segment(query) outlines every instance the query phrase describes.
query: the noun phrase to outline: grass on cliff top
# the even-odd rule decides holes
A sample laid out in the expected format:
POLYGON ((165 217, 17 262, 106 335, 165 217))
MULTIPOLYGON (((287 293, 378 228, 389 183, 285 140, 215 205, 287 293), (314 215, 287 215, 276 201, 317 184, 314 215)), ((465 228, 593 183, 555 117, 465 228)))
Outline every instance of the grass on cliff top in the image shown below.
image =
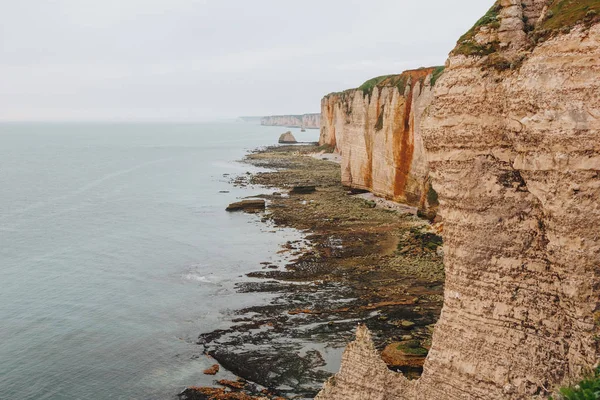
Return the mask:
MULTIPOLYGON (((537 42, 541 39, 550 37, 560 32, 568 33, 572 27, 582 23, 588 27, 595 23, 600 22, 600 0, 550 0, 547 14, 541 25, 535 28, 524 19, 527 26, 526 29, 533 43, 537 42)), ((458 40, 457 45, 451 54, 457 55, 476 56, 487 56, 497 52, 499 42, 480 44, 476 42, 475 37, 484 26, 493 29, 498 29, 500 25, 499 13, 502 8, 499 1, 497 1, 480 20, 458 40)))
POLYGON ((393 74, 395 75, 385 75, 373 78, 368 80, 358 87, 358 90, 361 90, 365 94, 371 95, 375 87, 390 86, 395 86, 387 84, 393 80, 399 79, 402 75, 393 74))
POLYGON ((396 87, 402 95, 404 93, 412 73, 413 79, 418 79, 419 82, 424 83, 424 77, 415 78, 414 73, 424 71, 432 74, 431 75, 430 84, 433 86, 445 70, 445 66, 436 66, 427 68, 423 67, 413 70, 407 70, 400 74, 383 75, 368 80, 355 89, 350 89, 340 92, 333 92, 326 95, 325 97, 334 96, 340 96, 344 97, 351 94, 356 90, 362 91, 363 95, 367 95, 371 96, 375 88, 392 87, 396 87))
MULTIPOLYGON (((386 75, 373 78, 363 83, 358 89, 362 91, 365 94, 371 95, 375 87, 396 87, 402 95, 404 93, 409 82, 409 78, 416 79, 423 84, 425 78, 429 73, 433 74, 430 82, 433 86, 446 67, 440 66, 437 67, 428 67, 430 68, 423 67, 413 70, 407 70, 400 74, 386 75), (424 73, 419 76, 420 71, 424 73)), ((413 86, 416 82, 412 82, 413 86)))
POLYGON ((457 43, 457 47, 453 50, 453 54, 460 54, 469 56, 473 55, 482 56, 488 55, 496 51, 498 43, 495 42, 482 45, 475 41, 475 37, 481 28, 488 26, 491 28, 496 29, 500 27, 499 14, 501 7, 498 1, 495 3, 483 17, 478 20, 473 27, 460 38, 457 43))
POLYGON ((591 376, 583 380, 573 387, 564 387, 559 390, 560 394, 556 397, 550 397, 550 400, 596 400, 600 399, 600 370, 598 367, 591 376))
POLYGON ((545 19, 541 25, 539 30, 548 31, 554 31, 571 28, 579 23, 591 24, 600 20, 600 0, 553 0, 545 19))

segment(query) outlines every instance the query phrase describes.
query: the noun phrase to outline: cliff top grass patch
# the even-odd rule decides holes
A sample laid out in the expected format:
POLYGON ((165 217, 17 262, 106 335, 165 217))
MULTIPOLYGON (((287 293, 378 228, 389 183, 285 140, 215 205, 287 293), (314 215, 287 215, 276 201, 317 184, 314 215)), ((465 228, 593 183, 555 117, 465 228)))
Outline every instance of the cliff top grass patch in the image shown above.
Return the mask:
POLYGON ((600 0, 553 0, 549 7, 547 14, 539 29, 543 31, 556 31, 571 28, 580 23, 591 24, 600 21, 600 0))
POLYGON ((404 71, 400 74, 396 74, 384 75, 369 79, 357 88, 349 89, 339 92, 333 92, 326 95, 325 98, 332 96, 341 96, 345 99, 345 96, 352 95, 355 91, 360 90, 365 95, 371 96, 375 88, 392 87, 396 87, 402 95, 404 94, 406 87, 409 83, 413 84, 418 81, 422 84, 425 82, 425 78, 430 74, 433 74, 430 82, 433 86, 446 67, 442 66, 438 66, 436 67, 422 67, 417 69, 404 71))
POLYGON ((460 55, 460 54, 469 56, 474 55, 479 56, 483 56, 491 54, 497 50, 497 42, 482 44, 477 43, 475 39, 476 34, 484 27, 489 27, 493 29, 498 29, 500 26, 499 13, 502 7, 497 1, 488 11, 485 15, 476 22, 474 26, 461 37, 459 39, 457 43, 457 47, 453 50, 453 54, 460 55))
POLYGON ((371 95, 375 87, 389 86, 382 83, 392 79, 400 75, 384 75, 382 76, 376 77, 368 80, 358 87, 358 90, 362 90, 363 94, 367 94, 371 95))
MULTIPOLYGON (((536 27, 527 23, 527 19, 523 16, 523 20, 526 24, 525 30, 532 39, 532 44, 559 33, 568 33, 575 25, 582 24, 588 27, 595 23, 600 22, 600 0, 549 0, 548 9, 541 24, 536 27)), ((502 8, 499 1, 498 0, 478 22, 458 40, 457 45, 452 52, 453 55, 480 56, 487 56, 497 52, 499 48, 499 42, 479 43, 474 38, 483 28, 496 29, 500 28, 500 12, 502 8)))
POLYGON ((357 88, 362 91, 364 95, 368 95, 371 96, 375 87, 381 88, 384 87, 396 87, 402 95, 404 94, 406 87, 409 83, 413 85, 417 82, 424 83, 426 77, 430 74, 438 75, 431 81, 435 82, 439 76, 443 71, 444 67, 423 67, 417 69, 404 71, 400 74, 379 76, 380 77, 373 78, 363 83, 363 84, 357 88))
POLYGON ((347 89, 343 91, 337 92, 332 92, 324 96, 326 98, 333 96, 341 96, 343 97, 351 95, 355 90, 358 90, 355 88, 350 88, 352 89, 347 89))

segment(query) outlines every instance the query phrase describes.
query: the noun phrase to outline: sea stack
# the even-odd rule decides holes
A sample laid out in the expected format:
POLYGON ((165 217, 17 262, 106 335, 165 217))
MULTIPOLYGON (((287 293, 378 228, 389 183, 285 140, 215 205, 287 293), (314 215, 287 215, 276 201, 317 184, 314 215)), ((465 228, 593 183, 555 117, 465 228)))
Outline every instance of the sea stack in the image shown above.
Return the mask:
POLYGON ((295 138, 291 132, 292 131, 286 131, 288 132, 282 134, 279 139, 279 143, 282 144, 296 144, 297 142, 296 138, 295 138))

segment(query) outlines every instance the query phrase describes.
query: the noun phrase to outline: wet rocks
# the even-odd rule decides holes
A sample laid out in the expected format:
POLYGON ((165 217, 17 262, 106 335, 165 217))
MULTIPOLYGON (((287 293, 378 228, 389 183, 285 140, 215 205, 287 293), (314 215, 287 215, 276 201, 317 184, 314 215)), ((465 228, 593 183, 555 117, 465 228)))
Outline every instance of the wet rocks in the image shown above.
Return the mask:
POLYGON ((217 382, 218 384, 232 389, 239 390, 244 389, 246 385, 246 381, 242 379, 237 379, 239 380, 234 381, 223 379, 217 382))
POLYGON ((254 212, 264 210, 266 206, 265 200, 261 199, 246 199, 239 202, 235 202, 230 204, 226 209, 226 211, 239 211, 254 212))
MULTIPOLYGON (((248 278, 261 278, 235 284, 238 293, 267 293, 271 300, 266 304, 244 308, 234 312, 229 328, 202 334, 198 341, 204 353, 218 361, 222 368, 253 383, 270 389, 273 394, 290 398, 313 398, 340 358, 342 349, 352 338, 357 321, 362 321, 375 332, 374 345, 381 352, 389 343, 413 340, 424 343, 432 334, 425 328, 436 321, 442 299, 443 268, 440 257, 433 251, 422 251, 400 255, 398 251, 399 238, 420 247, 421 241, 409 238, 426 231, 426 222, 378 208, 367 208, 362 200, 348 195, 340 183, 340 166, 309 156, 317 151, 317 146, 277 146, 249 155, 247 160, 255 166, 271 169, 244 178, 247 184, 269 188, 268 194, 261 196, 269 201, 268 220, 278 227, 289 226, 306 231, 306 239, 284 243, 279 253, 294 257, 276 269, 269 268, 270 263, 257 264, 258 271, 248 274, 248 278), (293 188, 299 186, 318 186, 317 193, 300 193, 289 196, 270 194, 277 188, 293 188), (391 322, 411 321, 416 324, 411 327, 402 327, 391 322)), ((377 351, 376 357, 384 370, 388 368, 377 351)), ((220 395, 232 396, 230 385, 220 395)))
POLYGON ((269 399, 278 400, 283 400, 282 398, 272 395, 265 390, 261 393, 256 393, 245 388, 241 389, 210 388, 208 387, 189 387, 179 394, 179 399, 182 400, 271 400, 269 399))
POLYGON ((290 194, 307 194, 312 193, 316 191, 316 186, 313 184, 300 184, 292 187, 291 191, 290 189, 290 194))
POLYGON ((292 131, 287 131, 287 132, 281 135, 278 142, 281 144, 293 144, 297 143, 297 140, 296 139, 291 132, 292 131))

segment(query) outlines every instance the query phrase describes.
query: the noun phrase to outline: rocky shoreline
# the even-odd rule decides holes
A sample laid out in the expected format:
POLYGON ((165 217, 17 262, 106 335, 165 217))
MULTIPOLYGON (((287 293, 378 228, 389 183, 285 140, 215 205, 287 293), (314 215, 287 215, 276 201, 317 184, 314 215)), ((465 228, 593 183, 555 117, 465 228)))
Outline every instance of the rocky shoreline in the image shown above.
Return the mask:
POLYGON ((372 331, 376 347, 384 353, 384 358, 390 369, 399 370, 414 378, 419 376, 442 304, 444 275, 440 239, 431 223, 406 212, 376 207, 376 203, 357 196, 341 185, 339 164, 310 155, 323 150, 315 145, 272 147, 250 153, 244 161, 256 166, 269 168, 270 172, 238 176, 231 181, 235 185, 260 185, 271 193, 260 196, 268 205, 261 215, 264 222, 299 229, 305 233, 305 240, 287 243, 281 251, 296 257, 283 269, 265 262, 261 270, 248 274, 248 281, 238 285, 238 291, 264 293, 273 296, 268 305, 238 310, 230 328, 200 335, 198 344, 223 367, 241 378, 235 386, 218 383, 216 388, 189 388, 179 397, 186 399, 313 398, 327 378, 338 369, 342 350, 353 337, 357 324, 362 322, 372 331), (294 186, 312 187, 314 191, 293 191, 294 186))

